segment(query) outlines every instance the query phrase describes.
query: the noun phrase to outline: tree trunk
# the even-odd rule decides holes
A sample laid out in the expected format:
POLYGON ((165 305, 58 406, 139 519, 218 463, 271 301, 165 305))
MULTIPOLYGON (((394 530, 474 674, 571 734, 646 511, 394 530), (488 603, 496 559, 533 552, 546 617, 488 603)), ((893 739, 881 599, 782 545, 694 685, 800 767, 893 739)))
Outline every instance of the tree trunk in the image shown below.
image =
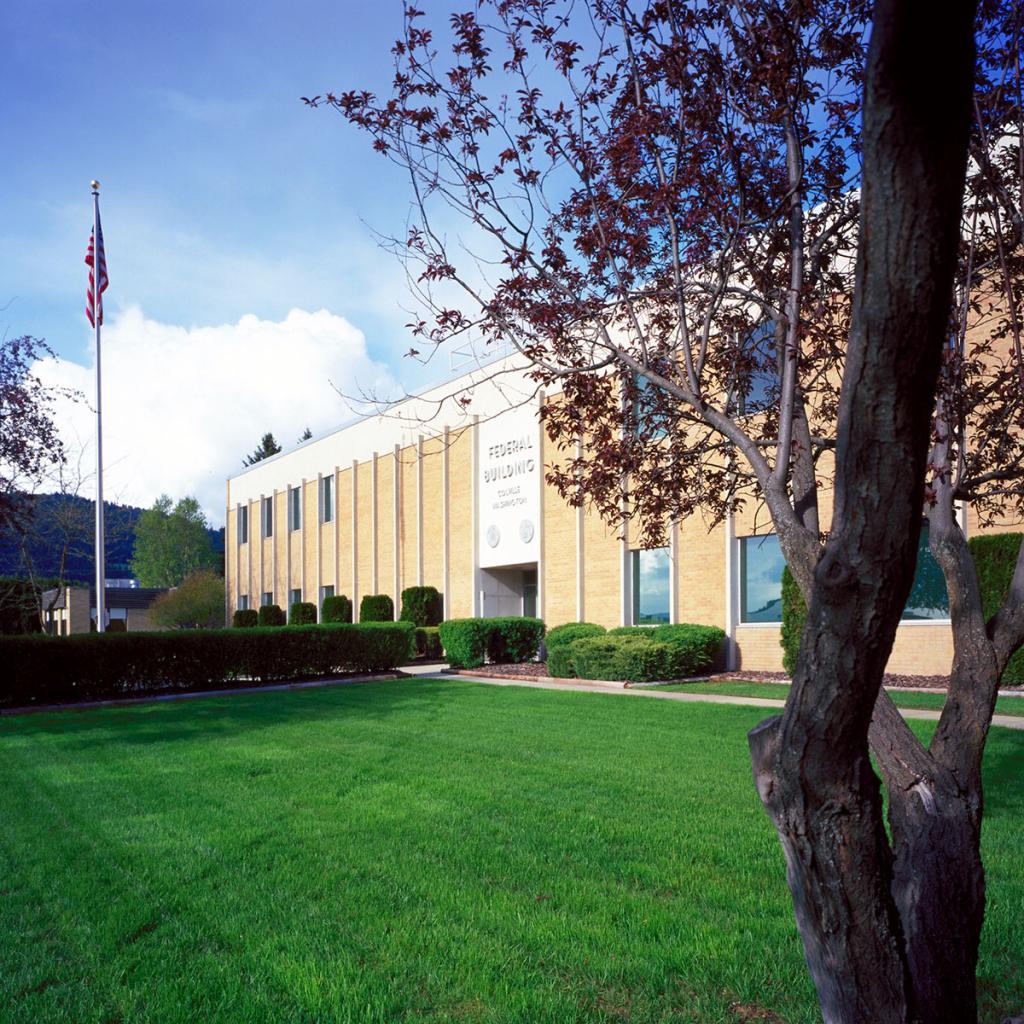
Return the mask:
POLYGON ((863 110, 863 191, 850 338, 839 411, 835 508, 830 538, 814 571, 807 621, 791 692, 783 716, 764 723, 749 735, 757 789, 783 843, 797 923, 826 1024, 888 1024, 973 1018, 971 985, 956 1016, 917 1016, 917 978, 936 978, 957 953, 938 959, 937 944, 973 935, 981 882, 976 842, 961 827, 956 792, 934 784, 897 803, 896 820, 901 830, 895 857, 884 828, 880 784, 869 758, 868 731, 883 732, 896 766, 923 753, 906 726, 886 719, 871 726, 881 680, 914 573, 934 398, 951 297, 966 163, 973 70, 973 1, 948 5, 941 19, 923 17, 922 6, 902 0, 879 0, 875 7, 863 110), (934 888, 958 873, 971 921, 954 929, 937 906, 944 894, 934 888), (938 843, 943 821, 949 823, 951 839, 938 843), (930 55, 926 66, 915 58, 923 51, 930 55))

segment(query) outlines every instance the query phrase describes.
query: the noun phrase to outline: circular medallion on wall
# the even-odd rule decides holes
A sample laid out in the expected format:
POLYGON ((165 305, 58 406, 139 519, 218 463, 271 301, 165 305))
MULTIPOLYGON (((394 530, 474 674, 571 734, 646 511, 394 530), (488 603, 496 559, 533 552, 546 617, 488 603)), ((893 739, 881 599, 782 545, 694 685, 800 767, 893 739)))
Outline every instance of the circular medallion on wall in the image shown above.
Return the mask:
POLYGON ((534 533, 534 526, 531 520, 525 519, 520 522, 519 531, 520 538, 523 543, 528 543, 533 539, 534 533))
POLYGON ((489 547, 494 548, 497 546, 500 540, 500 531, 496 525, 490 525, 486 532, 486 540, 489 547))

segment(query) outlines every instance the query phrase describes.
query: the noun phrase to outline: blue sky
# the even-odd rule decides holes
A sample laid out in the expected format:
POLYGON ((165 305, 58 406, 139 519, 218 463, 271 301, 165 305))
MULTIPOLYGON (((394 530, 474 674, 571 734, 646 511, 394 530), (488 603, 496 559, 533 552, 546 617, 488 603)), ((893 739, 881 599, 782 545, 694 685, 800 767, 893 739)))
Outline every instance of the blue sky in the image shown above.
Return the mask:
MULTIPOLYGON (((5 203, 0 238, 0 326, 7 334, 43 336, 71 366, 52 371, 53 380, 85 387, 92 362, 91 335, 83 310, 86 270, 82 262, 91 224, 90 178, 102 181, 101 205, 111 285, 106 297, 107 331, 122 351, 146 343, 131 380, 114 383, 105 404, 120 402, 153 422, 145 437, 113 439, 112 465, 140 464, 145 443, 170 432, 183 417, 210 418, 210 399, 220 391, 220 417, 238 400, 234 430, 224 432, 222 458, 193 452, 189 461, 200 481, 192 485, 186 465, 167 465, 166 488, 174 496, 203 490, 204 506, 216 517, 217 489, 266 428, 275 430, 286 444, 308 419, 317 433, 352 415, 330 388, 385 382, 390 373, 411 391, 440 376, 399 357, 409 346, 404 277, 395 260, 378 249, 370 228, 402 232, 408 207, 404 178, 334 112, 307 110, 298 97, 356 86, 386 93, 391 73, 390 45, 401 29, 401 4, 334 2, 72 2, 68 0, 7 0, 0 18, 6 49, 0 68, 0 123, 8 148, 0 172, 5 203), (197 377, 205 373, 202 345, 218 344, 244 368, 243 390, 258 393, 274 384, 274 362, 289 358, 293 339, 285 323, 291 310, 332 313, 338 344, 329 330, 305 331, 302 352, 308 355, 311 336, 326 350, 309 363, 315 400, 296 395, 295 406, 270 423, 226 375, 194 401, 188 393, 162 394, 159 360, 177 360, 174 331, 185 329, 190 344, 179 347, 197 377), (258 366, 247 366, 245 340, 234 326, 247 316, 276 328, 277 348, 258 366), (362 366, 362 379, 351 376, 349 364, 362 366)), ((114 486, 123 499, 151 503, 156 482, 138 488, 131 473, 114 486)), ((79 417, 78 438, 88 448, 87 421, 79 417)), ((170 378, 188 380, 182 366, 170 378)))
POLYGON ((307 111, 298 97, 352 84, 386 88, 390 72, 389 46, 400 26, 399 4, 277 2, 93 3, 43 0, 9 0, 2 20, 6 54, 0 68, 5 140, 14 140, 0 173, 6 198, 0 270, 2 317, 8 332, 43 335, 59 353, 84 361, 89 332, 81 315, 82 262, 90 221, 88 181, 95 176, 103 182, 102 204, 111 277, 110 310, 140 304, 148 316, 180 325, 222 323, 250 313, 277 319, 294 306, 339 312, 365 331, 371 351, 389 355, 402 346, 393 336, 405 321, 392 293, 402 277, 377 251, 363 219, 378 228, 402 223, 404 198, 400 177, 333 113, 307 111))

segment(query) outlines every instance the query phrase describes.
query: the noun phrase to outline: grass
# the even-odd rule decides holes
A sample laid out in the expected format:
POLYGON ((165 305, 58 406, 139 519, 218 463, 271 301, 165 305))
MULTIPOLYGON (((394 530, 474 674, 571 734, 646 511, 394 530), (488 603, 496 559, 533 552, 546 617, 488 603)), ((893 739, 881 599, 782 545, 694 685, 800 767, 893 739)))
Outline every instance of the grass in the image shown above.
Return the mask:
MULTIPOLYGON (((261 694, 0 719, 0 1018, 4 1023, 353 1022, 724 1022, 758 1018, 804 1024, 820 1019, 792 919, 780 848, 752 789, 745 734, 764 714, 759 709, 643 700, 446 681, 399 681, 361 686, 261 694)), ((1024 748, 1019 735, 995 728, 988 744, 985 850, 989 871, 989 906, 980 973, 987 1023, 1024 1007, 1024 939, 1018 917, 1024 894, 1019 848, 1024 748)))
MULTIPOLYGON (((789 683, 763 683, 736 681, 715 682, 702 680, 701 682, 663 684, 652 688, 669 691, 785 700, 790 690, 789 683)), ((914 709, 927 709, 940 711, 944 705, 945 693, 927 693, 890 689, 888 692, 897 706, 914 709)), ((995 713, 1013 716, 1024 716, 1024 697, 997 697, 995 713)))

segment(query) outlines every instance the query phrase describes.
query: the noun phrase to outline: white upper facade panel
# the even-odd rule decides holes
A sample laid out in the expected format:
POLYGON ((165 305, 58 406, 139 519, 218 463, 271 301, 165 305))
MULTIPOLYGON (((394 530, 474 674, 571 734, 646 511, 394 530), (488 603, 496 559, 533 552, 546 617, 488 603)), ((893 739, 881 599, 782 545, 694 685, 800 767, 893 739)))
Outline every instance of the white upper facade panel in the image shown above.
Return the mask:
POLYGON ((415 444, 420 436, 427 438, 443 434, 445 428, 455 431, 473 424, 475 416, 487 421, 526 404, 536 408, 540 387, 528 378, 529 364, 517 354, 469 372, 416 396, 411 396, 372 414, 305 443, 296 449, 258 462, 228 479, 228 508, 247 503, 317 477, 350 467, 353 461, 366 462, 376 453, 380 455, 392 453, 396 445, 404 448, 415 444))

